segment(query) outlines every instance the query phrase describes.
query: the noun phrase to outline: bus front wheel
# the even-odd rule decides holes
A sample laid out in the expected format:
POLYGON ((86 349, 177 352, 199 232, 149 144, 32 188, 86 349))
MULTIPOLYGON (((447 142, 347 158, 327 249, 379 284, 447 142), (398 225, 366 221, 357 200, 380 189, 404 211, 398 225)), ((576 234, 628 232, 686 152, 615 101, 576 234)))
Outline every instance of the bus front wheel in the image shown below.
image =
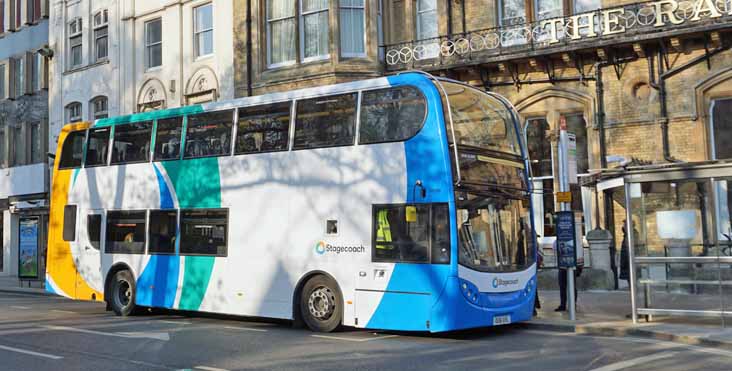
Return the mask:
POLYGON ((123 270, 115 273, 110 286, 110 298, 108 302, 115 313, 120 316, 128 316, 134 313, 136 305, 135 304, 135 283, 132 274, 127 270, 123 270))
POLYGON ((334 280, 326 276, 318 275, 307 281, 302 290, 300 301, 300 310, 304 321, 311 330, 317 332, 330 332, 336 329, 341 323, 343 312, 343 300, 340 292, 334 280))

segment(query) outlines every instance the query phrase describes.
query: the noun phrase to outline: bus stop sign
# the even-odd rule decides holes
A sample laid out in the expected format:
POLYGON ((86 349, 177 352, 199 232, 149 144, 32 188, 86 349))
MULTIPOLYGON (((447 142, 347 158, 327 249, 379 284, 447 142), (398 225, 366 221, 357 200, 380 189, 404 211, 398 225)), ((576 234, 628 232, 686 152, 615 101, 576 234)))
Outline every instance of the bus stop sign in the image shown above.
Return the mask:
POLYGON ((571 268, 576 267, 577 263, 574 217, 574 212, 570 211, 560 211, 556 213, 555 223, 556 222, 557 259, 558 267, 561 268, 571 268))

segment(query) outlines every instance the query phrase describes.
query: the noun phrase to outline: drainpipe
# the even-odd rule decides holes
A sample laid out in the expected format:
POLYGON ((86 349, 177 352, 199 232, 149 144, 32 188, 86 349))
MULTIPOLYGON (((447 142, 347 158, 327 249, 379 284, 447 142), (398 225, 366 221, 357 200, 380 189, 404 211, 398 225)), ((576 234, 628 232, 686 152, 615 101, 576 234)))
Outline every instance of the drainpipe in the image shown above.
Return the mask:
POLYGON ((252 38, 251 33, 252 29, 251 22, 251 17, 252 13, 251 8, 252 5, 251 0, 247 0, 246 28, 247 35, 246 44, 246 58, 247 80, 247 96, 253 96, 252 81, 252 38))
POLYGON ((605 130, 604 123, 605 119, 604 102, 604 89, 602 73, 602 68, 607 66, 608 62, 596 62, 594 67, 595 71, 595 79, 597 106, 596 109, 596 123, 598 127, 599 136, 600 168, 607 168, 605 130))
POLYGON ((667 100, 667 93, 665 84, 665 80, 663 77, 664 72, 663 57, 660 51, 657 52, 658 70, 659 77, 657 82, 654 67, 653 56, 648 56, 649 84, 651 87, 659 92, 659 102, 660 112, 662 143, 663 157, 666 162, 679 162, 670 155, 670 145, 669 130, 668 126, 669 122, 667 100))
MULTIPOLYGON (((452 4, 452 0, 448 0, 446 1, 447 7, 447 34, 449 38, 453 33, 453 23, 452 4)), ((464 28, 462 31, 464 32, 464 28)))

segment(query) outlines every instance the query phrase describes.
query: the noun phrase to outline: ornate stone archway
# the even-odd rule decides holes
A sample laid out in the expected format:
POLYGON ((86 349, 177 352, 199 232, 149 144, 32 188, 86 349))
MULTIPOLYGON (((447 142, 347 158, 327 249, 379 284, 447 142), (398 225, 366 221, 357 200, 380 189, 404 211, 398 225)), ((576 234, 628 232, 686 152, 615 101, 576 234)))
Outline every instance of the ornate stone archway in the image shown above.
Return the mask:
POLYGON ((167 97, 164 85, 158 78, 150 78, 142 86, 138 94, 137 105, 137 112, 143 112, 161 109, 165 109, 167 106, 167 97))
POLYGON ((219 96, 219 84, 218 79, 215 73, 211 68, 205 66, 196 70, 187 81, 185 91, 185 105, 198 104, 216 101, 219 96))

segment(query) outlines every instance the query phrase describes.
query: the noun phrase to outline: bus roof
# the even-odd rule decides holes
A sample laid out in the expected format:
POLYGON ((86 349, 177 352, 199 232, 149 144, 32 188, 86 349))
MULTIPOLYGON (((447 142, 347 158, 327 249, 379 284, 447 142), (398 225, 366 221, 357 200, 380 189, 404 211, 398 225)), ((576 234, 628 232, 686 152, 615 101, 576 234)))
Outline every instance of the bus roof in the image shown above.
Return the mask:
POLYGON ((352 92, 354 91, 387 87, 404 82, 422 79, 427 80, 426 76, 420 73, 409 72, 397 75, 337 84, 301 89, 285 92, 273 93, 209 103, 132 114, 95 120, 91 127, 98 127, 111 126, 133 122, 148 121, 158 119, 226 109, 286 101, 294 99, 302 99, 326 95, 352 92))

